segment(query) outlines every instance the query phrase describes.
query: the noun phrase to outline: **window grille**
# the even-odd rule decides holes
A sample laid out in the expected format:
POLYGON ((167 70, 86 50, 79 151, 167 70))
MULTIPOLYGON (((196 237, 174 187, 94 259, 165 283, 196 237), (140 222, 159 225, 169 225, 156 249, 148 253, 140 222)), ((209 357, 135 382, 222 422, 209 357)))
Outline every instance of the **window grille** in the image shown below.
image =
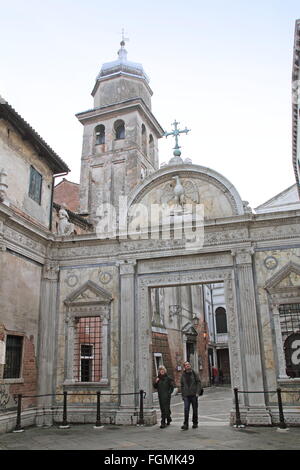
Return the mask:
POLYGON ((290 378, 300 377, 300 303, 296 303, 292 304, 284 304, 279 306, 280 319, 282 336, 284 344, 284 348, 286 367, 286 373, 290 378))
POLYGON ((100 382, 102 375, 102 337, 101 318, 97 316, 98 317, 81 317, 76 319, 75 334, 74 369, 74 377, 77 382, 100 382))
POLYGON ((293 304, 283 304, 279 306, 280 320, 281 326, 281 330, 284 341, 287 336, 293 333, 300 332, 300 303, 295 303, 293 304))
POLYGON ((22 355, 23 337, 14 335, 7 335, 6 342, 6 352, 4 369, 3 378, 7 379, 10 378, 20 378, 21 371, 22 355))

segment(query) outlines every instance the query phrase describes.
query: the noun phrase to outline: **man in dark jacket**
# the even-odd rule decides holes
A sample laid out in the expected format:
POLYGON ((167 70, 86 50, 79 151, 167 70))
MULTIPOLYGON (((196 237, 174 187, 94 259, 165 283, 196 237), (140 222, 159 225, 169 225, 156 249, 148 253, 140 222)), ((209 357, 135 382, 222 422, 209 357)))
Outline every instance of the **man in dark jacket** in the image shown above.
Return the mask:
POLYGON ((172 420, 171 415, 170 405, 171 395, 174 389, 174 385, 173 381, 167 374, 166 368, 164 366, 160 366, 158 370, 158 376, 155 381, 154 386, 158 391, 158 395, 161 413, 161 424, 160 428, 166 428, 166 420, 168 426, 172 420))
POLYGON ((191 364, 188 361, 183 364, 184 370, 181 377, 181 391, 182 397, 184 401, 184 421, 183 425, 180 429, 186 430, 188 429, 190 404, 192 404, 193 414, 192 418, 193 424, 193 428, 198 428, 198 396, 200 395, 202 387, 201 382, 199 376, 196 372, 192 370, 191 364))

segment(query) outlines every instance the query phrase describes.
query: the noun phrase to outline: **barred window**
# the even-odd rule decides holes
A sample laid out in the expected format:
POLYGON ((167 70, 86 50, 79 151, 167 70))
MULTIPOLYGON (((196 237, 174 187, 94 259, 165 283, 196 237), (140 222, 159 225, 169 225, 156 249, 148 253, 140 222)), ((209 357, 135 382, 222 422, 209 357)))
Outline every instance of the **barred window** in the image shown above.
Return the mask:
POLYGON ((281 327, 282 335, 285 341, 286 337, 292 333, 300 332, 300 303, 295 303, 293 304, 283 304, 279 306, 279 310, 281 327))
POLYGON ((6 379, 16 378, 20 378, 21 372, 22 356, 23 340, 23 336, 11 335, 7 335, 6 342, 6 351, 3 378, 6 379))
POLYGON ((284 304, 279 306, 280 319, 282 336, 284 344, 284 348, 286 364, 286 373, 290 378, 300 377, 300 303, 296 303, 292 304, 284 304))
POLYGON ((102 336, 101 319, 98 315, 97 317, 81 317, 76 319, 75 328, 75 340, 74 363, 74 377, 77 382, 100 382, 102 375, 102 336))
POLYGON ((29 196, 39 204, 41 204, 41 200, 42 180, 42 176, 32 165, 30 168, 30 173, 29 192, 29 196))

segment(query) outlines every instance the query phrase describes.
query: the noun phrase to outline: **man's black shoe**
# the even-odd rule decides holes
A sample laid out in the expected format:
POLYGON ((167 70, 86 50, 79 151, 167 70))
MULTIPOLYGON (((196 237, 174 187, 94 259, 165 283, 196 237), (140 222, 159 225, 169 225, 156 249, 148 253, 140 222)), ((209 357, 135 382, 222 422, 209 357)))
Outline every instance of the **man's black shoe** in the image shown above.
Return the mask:
POLYGON ((160 429, 161 427, 162 429, 166 427, 166 425, 167 424, 163 423, 160 425, 160 429))
POLYGON ((171 417, 168 421, 167 419, 167 425, 171 425, 170 424, 172 421, 171 417))
POLYGON ((188 425, 184 424, 183 424, 181 428, 183 430, 188 430, 188 425))
POLYGON ((195 428, 193 429, 198 428, 198 424, 193 424, 192 428, 195 428))

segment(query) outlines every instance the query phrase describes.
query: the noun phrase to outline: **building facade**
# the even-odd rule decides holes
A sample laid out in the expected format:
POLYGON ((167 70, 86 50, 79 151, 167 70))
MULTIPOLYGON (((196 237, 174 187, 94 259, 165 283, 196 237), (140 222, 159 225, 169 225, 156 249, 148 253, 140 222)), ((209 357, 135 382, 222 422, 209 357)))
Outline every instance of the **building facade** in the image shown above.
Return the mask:
MULTIPOLYGON (((60 212, 61 230, 57 233, 52 224, 51 186, 53 174, 67 172, 67 167, 53 154, 35 156, 36 141, 26 141, 29 150, 18 147, 16 154, 8 155, 14 144, 8 143, 5 120, 1 140, 0 261, 1 265, 0 370, 1 408, 0 429, 6 431, 14 428, 16 412, 15 393, 40 397, 23 399, 24 424, 49 424, 62 419, 62 392, 69 392, 68 420, 72 422, 95 422, 96 390, 103 393, 101 408, 102 422, 136 424, 138 417, 139 390, 146 391, 144 414, 146 424, 156 424, 152 384, 159 365, 164 362, 178 386, 183 361, 189 359, 206 386, 211 383, 211 367, 217 365, 232 387, 260 393, 240 395, 241 420, 246 424, 270 425, 279 421, 276 392, 278 385, 283 389, 286 422, 299 425, 300 351, 300 212, 297 208, 253 213, 231 182, 214 170, 183 160, 177 150, 168 163, 158 168, 158 140, 165 133, 151 111, 151 91, 148 78, 140 64, 128 61, 123 40, 117 60, 103 65, 93 88, 94 107, 77 115, 84 128, 79 194, 80 208, 71 222, 70 213, 60 212), (28 154, 27 174, 15 191, 13 161, 28 154), (75 233, 75 216, 79 216, 82 230, 75 233), (42 176, 42 186, 37 175, 31 176, 31 166, 42 176)), ((234 408, 228 421, 234 424, 234 408)))

